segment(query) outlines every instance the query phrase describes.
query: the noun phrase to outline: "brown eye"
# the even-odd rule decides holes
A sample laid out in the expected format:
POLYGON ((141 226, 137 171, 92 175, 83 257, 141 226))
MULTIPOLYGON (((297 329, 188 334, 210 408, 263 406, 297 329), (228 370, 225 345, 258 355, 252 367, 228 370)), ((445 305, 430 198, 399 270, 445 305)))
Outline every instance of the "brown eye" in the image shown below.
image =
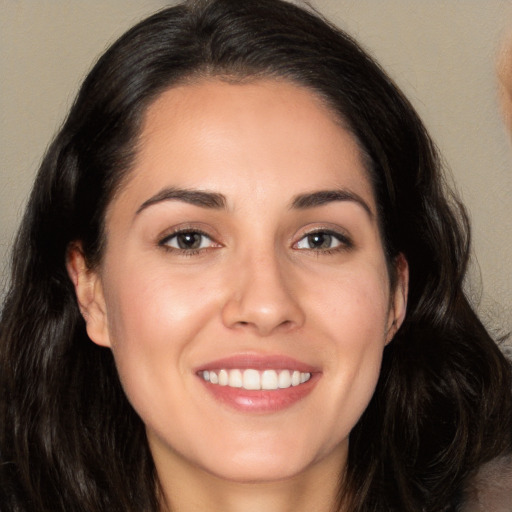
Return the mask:
POLYGON ((337 233, 326 231, 317 231, 306 235, 297 242, 295 246, 297 249, 323 251, 334 250, 340 248, 347 248, 352 246, 351 242, 343 235, 337 233))
POLYGON ((196 249, 200 247, 202 241, 203 235, 196 233, 182 233, 177 235, 176 236, 177 245, 181 249, 196 249))
POLYGON ((325 233, 315 233, 307 236, 307 243, 310 249, 325 249, 332 248, 333 237, 329 234, 325 233))
POLYGON ((196 250, 203 249, 213 246, 213 241, 209 236, 203 233, 195 231, 187 231, 185 232, 180 232, 164 239, 161 243, 162 245, 176 249, 187 251, 188 250, 196 250))

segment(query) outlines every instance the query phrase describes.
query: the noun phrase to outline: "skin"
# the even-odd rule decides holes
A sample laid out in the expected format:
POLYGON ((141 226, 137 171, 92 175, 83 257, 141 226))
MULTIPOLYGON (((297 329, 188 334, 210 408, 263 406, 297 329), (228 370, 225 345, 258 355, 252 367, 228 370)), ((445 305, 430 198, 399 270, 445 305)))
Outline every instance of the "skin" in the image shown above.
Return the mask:
POLYGON ((403 320, 406 308, 407 268, 404 258, 398 258, 398 284, 392 291, 378 225, 375 200, 356 140, 311 91, 287 82, 267 80, 236 85, 212 80, 171 88, 148 108, 134 169, 108 208, 106 219, 107 246, 100 268, 88 269, 78 244, 70 251, 68 267, 91 340, 112 350, 126 394, 144 422, 161 485, 163 500, 172 510, 259 511, 332 510, 347 456, 349 433, 368 404, 378 379, 383 349, 403 320), (239 411, 215 398, 195 372, 198 367, 219 358, 245 354, 289 356, 316 368, 316 381, 310 393, 293 405, 270 412, 239 411), (221 193, 226 203, 218 208, 200 206, 181 199, 163 199, 162 190, 175 189, 221 193), (177 249, 175 229, 205 232, 199 251, 177 249), (342 190, 346 197, 297 208, 297 196, 328 190, 342 190), (337 233, 320 248, 309 242, 308 233, 327 230, 337 233))

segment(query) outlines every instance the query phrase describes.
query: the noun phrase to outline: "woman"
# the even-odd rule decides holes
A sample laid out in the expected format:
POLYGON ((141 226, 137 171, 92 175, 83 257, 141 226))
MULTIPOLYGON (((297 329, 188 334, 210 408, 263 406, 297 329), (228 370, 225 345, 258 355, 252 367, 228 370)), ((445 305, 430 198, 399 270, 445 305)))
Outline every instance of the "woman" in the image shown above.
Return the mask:
POLYGON ((1 502, 8 511, 250 510, 429 511, 455 510, 464 485, 480 465, 511 450, 511 369, 471 308, 462 289, 469 248, 468 225, 462 207, 445 190, 436 151, 413 109, 384 73, 349 37, 304 10, 280 1, 216 0, 189 3, 157 13, 129 31, 107 51, 86 79, 67 120, 41 166, 14 251, 12 282, 1 321, 2 468, 1 502))

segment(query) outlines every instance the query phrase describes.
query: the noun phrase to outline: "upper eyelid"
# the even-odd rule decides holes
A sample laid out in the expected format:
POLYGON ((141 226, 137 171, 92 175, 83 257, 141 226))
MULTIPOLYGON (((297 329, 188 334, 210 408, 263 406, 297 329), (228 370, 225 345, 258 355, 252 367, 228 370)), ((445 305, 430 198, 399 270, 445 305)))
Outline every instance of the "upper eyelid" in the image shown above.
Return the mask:
POLYGON ((313 227, 304 229, 304 228, 300 230, 298 235, 295 235, 295 240, 300 240, 306 236, 317 233, 324 233, 329 234, 343 238, 352 241, 352 237, 348 231, 339 227, 325 226, 320 225, 320 226, 313 227))
POLYGON ((209 234, 197 229, 177 229, 167 235, 157 239, 157 246, 165 250, 173 252, 177 254, 192 256, 198 254, 208 252, 209 250, 222 247, 222 245, 214 238, 209 234), (209 240, 207 247, 187 248, 173 247, 170 242, 181 234, 185 234, 187 233, 195 233, 207 238, 209 240))
MULTIPOLYGON (((336 229, 324 227, 318 227, 305 231, 303 231, 302 234, 294 239, 295 240, 292 244, 292 248, 296 248, 300 241, 310 235, 318 233, 324 233, 334 237, 340 242, 341 246, 340 248, 326 249, 322 251, 325 252, 334 251, 337 249, 352 249, 355 245, 352 236, 340 229, 336 229)), ((310 250, 317 252, 322 252, 315 249, 310 250)), ((299 249, 302 250, 308 250, 306 249, 299 249)))
POLYGON ((196 233, 211 239, 213 239, 213 237, 208 233, 202 230, 196 229, 177 229, 161 236, 160 239, 164 240, 172 238, 181 234, 190 233, 196 233))
POLYGON ((182 233, 197 233, 207 237, 218 244, 219 237, 216 233, 212 233, 211 231, 198 226, 191 223, 192 224, 179 225, 168 229, 161 232, 157 237, 158 243, 161 244, 165 241, 169 239, 182 233))
POLYGON ((325 233, 348 237, 348 235, 344 230, 325 227, 320 227, 318 228, 314 228, 303 232, 300 236, 302 237, 306 236, 310 234, 319 233, 325 233))

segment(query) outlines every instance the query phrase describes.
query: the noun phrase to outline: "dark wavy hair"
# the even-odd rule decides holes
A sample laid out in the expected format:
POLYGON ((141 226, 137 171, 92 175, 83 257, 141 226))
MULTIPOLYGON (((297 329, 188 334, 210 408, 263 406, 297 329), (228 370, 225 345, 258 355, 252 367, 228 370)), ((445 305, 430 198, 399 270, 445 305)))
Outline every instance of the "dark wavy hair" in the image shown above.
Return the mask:
POLYGON ((402 252, 410 266, 410 285, 406 320, 385 351, 380 379, 370 404, 351 434, 347 474, 340 486, 340 501, 356 512, 436 512, 456 510, 457 495, 467 478, 481 464, 512 449, 511 368, 475 314, 463 290, 469 250, 469 228, 464 210, 446 187, 436 149, 411 105, 376 63, 351 38, 315 14, 280 0, 216 0, 188 2, 156 13, 127 32, 101 57, 83 83, 69 116, 43 159, 13 251, 11 280, 0 322, 0 509, 11 512, 156 512, 158 508, 158 482, 142 423, 124 396, 110 350, 89 341, 65 264, 69 244, 80 239, 88 264, 93 268, 103 258, 105 209, 132 167, 141 124, 148 106, 165 90, 177 84, 210 77, 233 82, 272 77, 288 80, 316 93, 355 135, 360 145, 377 199, 386 255, 392 276, 396 256, 402 252))

